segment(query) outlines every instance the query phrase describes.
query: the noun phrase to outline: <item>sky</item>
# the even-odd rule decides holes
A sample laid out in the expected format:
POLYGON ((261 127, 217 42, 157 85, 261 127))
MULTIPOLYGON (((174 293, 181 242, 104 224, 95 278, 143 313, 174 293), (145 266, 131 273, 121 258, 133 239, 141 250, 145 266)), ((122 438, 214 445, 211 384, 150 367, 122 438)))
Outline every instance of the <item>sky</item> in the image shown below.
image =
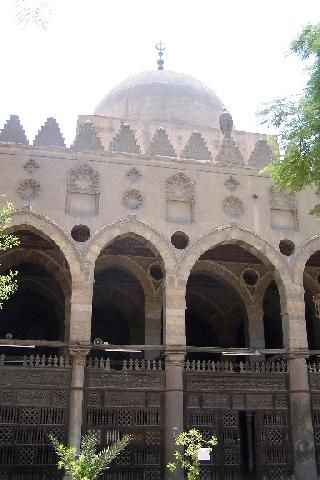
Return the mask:
MULTIPOLYGON (((72 143, 75 133, 77 115, 91 115, 99 100, 119 82, 137 72, 156 68, 157 53, 154 46, 161 39, 166 47, 164 58, 166 68, 194 76, 214 89, 234 118, 235 129, 262 132, 267 131, 259 123, 256 113, 264 103, 278 97, 293 95, 302 91, 306 78, 303 62, 288 53, 290 43, 307 23, 320 22, 320 0, 314 0, 223 0, 45 0, 51 10, 46 29, 41 29, 34 21, 18 25, 16 0, 0 0, 0 52, 1 57, 0 94, 0 129, 11 114, 19 115, 30 143, 48 116, 56 117, 68 145, 72 143)), ((44 0, 23 0, 33 6, 39 4, 44 0)))

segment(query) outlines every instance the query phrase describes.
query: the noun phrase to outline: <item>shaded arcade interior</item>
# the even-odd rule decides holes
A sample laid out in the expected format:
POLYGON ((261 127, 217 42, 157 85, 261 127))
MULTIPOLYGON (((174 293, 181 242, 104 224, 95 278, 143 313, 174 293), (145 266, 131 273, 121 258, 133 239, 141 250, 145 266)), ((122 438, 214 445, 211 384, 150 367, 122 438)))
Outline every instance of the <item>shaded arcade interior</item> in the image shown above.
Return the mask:
MULTIPOLYGON (((280 294, 276 282, 271 278, 269 266, 245 247, 234 242, 213 247, 201 255, 194 265, 187 282, 186 291, 186 314, 185 318, 186 344, 192 347, 208 347, 237 348, 250 347, 248 305, 257 296, 260 284, 268 273, 270 278, 262 292, 263 340, 266 349, 283 349, 283 341, 280 294)), ((158 251, 147 240, 137 235, 129 234, 115 238, 102 250, 96 262, 92 306, 91 341, 98 338, 111 344, 124 345, 163 344, 164 317, 163 312, 163 301, 165 273, 164 263, 158 251)), ((16 231, 22 245, 2 255, 1 273, 18 270, 18 290, 0 311, 0 338, 12 335, 13 339, 29 340, 68 341, 70 314, 71 282, 70 269, 62 252, 56 244, 40 232, 23 228, 16 231)), ((320 290, 320 253, 316 252, 307 260, 304 276, 305 298, 305 314, 309 349, 320 349, 320 336, 313 298, 320 290)), ((189 354, 189 358, 199 357, 199 353, 189 354)))
MULTIPOLYGON (((18 288, 12 297, 5 303, 0 311, 0 338, 25 340, 68 341, 68 327, 70 315, 71 280, 69 267, 60 249, 55 243, 38 232, 22 229, 14 232, 20 241, 20 245, 6 252, 1 259, 1 273, 5 274, 10 271, 17 272, 16 276, 18 288)), ((40 354, 53 355, 61 353, 61 349, 56 348, 38 347, 34 349, 7 347, 4 353, 12 355, 40 354)))

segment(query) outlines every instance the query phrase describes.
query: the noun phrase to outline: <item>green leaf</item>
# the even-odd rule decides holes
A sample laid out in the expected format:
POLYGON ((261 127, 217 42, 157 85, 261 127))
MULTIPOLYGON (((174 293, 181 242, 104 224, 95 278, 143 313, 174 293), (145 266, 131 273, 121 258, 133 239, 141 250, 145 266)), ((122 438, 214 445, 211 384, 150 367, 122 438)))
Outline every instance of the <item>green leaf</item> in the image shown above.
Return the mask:
POLYGON ((78 455, 76 449, 65 445, 61 443, 53 436, 49 435, 50 440, 53 445, 59 460, 57 464, 59 468, 63 468, 69 475, 70 480, 96 480, 100 474, 107 469, 114 458, 119 455, 124 448, 129 444, 131 437, 126 435, 120 440, 97 453, 97 439, 94 433, 90 433, 83 436, 81 441, 80 452, 78 455))
MULTIPOLYGON (((284 155, 274 155, 273 163, 264 169, 263 172, 271 175, 275 188, 292 192, 300 191, 309 186, 319 188, 320 184, 320 24, 307 25, 300 34, 291 44, 291 52, 296 54, 304 60, 309 59, 307 67, 308 79, 306 87, 302 93, 298 96, 287 98, 277 98, 258 113, 262 123, 279 129, 278 141, 280 150, 284 155)), ((319 208, 311 209, 312 214, 319 216, 319 208)))

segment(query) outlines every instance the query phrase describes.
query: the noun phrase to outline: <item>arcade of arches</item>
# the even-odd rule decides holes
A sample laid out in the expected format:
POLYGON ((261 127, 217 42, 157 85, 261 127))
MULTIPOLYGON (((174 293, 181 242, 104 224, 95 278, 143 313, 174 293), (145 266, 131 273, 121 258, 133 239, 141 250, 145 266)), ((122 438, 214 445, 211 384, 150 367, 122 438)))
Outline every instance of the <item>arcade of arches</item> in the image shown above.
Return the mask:
MULTIPOLYGON (((196 366, 198 360, 203 361, 204 374, 207 363, 213 361, 222 366, 226 360, 231 360, 237 372, 239 362, 268 360, 272 365, 276 354, 268 351, 252 358, 242 351, 237 355, 236 349, 246 348, 255 350, 300 349, 320 350, 320 332, 312 298, 320 289, 320 252, 313 253, 306 263, 303 277, 304 287, 289 285, 271 263, 250 245, 234 241, 215 245, 200 254, 192 266, 186 280, 173 272, 166 272, 166 262, 154 245, 141 236, 131 233, 115 238, 100 250, 91 272, 74 281, 67 261, 61 249, 45 235, 35 230, 21 229, 15 233, 21 238, 21 245, 2 256, 1 271, 18 270, 19 290, 0 310, 0 339, 43 340, 53 342, 51 346, 38 344, 31 353, 42 355, 67 355, 69 344, 73 361, 69 422, 69 441, 77 446, 81 435, 82 409, 86 401, 84 391, 85 377, 84 370, 86 357, 105 356, 102 351, 94 350, 93 342, 119 345, 108 353, 113 362, 130 359, 156 361, 160 359, 165 361, 164 385, 165 411, 163 423, 165 458, 169 459, 174 447, 172 428, 180 430, 190 424, 201 427, 196 411, 206 404, 191 403, 189 387, 199 373, 196 366), (195 378, 185 380, 184 359, 195 378), (222 350, 232 348, 235 356, 224 356, 222 350), (189 347, 209 347, 197 352, 189 347), (130 345, 134 346, 132 352, 125 351, 130 345), (207 351, 211 347, 220 347, 215 351, 207 351)), ((249 401, 237 408, 239 435, 242 444, 238 447, 239 461, 234 460, 234 472, 237 466, 244 478, 287 478, 283 472, 292 472, 292 461, 283 461, 284 469, 278 464, 279 476, 264 476, 258 437, 261 407, 249 406, 249 401)), ((310 410, 310 394, 305 360, 293 357, 289 362, 289 390, 293 391, 289 399, 291 415, 300 415, 301 424, 291 424, 291 437, 293 445, 297 437, 309 443, 313 428, 310 410)), ((7 346, 2 348, 8 362, 19 364, 23 355, 31 354, 27 347, 19 349, 7 346)), ((197 396, 202 399, 204 383, 199 382, 200 390, 193 392, 193 399, 197 396)), ((296 478, 300 478, 305 467, 295 463, 296 478)), ((218 427, 212 428, 215 434, 221 427, 218 419, 218 427)), ((187 262, 187 255, 181 262, 187 262)))

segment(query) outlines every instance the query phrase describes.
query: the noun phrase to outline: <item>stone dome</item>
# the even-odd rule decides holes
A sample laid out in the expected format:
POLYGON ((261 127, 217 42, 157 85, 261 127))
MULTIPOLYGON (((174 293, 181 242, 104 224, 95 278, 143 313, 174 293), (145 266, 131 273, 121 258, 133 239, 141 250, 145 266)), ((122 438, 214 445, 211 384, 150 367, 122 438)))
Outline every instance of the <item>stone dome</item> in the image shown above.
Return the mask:
POLYGON ((140 120, 146 122, 167 122, 173 124, 181 124, 194 126, 219 128, 219 117, 223 109, 223 104, 214 91, 193 77, 167 70, 153 70, 139 73, 123 81, 109 92, 100 102, 94 111, 95 115, 114 117, 124 120, 140 120))

